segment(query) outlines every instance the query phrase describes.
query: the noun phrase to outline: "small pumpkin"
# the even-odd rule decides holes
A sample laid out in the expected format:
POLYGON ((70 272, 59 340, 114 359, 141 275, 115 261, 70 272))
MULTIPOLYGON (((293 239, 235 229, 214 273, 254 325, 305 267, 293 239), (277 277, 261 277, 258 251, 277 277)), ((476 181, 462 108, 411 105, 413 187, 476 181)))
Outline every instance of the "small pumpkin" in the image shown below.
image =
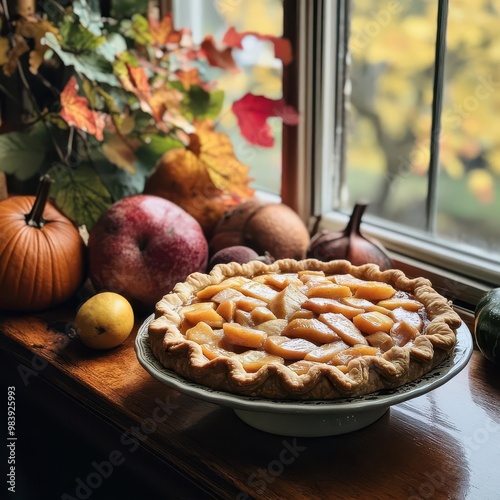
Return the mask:
POLYGON ((495 288, 488 292, 481 298, 477 304, 475 311, 474 332, 477 346, 483 355, 489 360, 493 362, 500 363, 500 288, 495 288))
POLYGON ((78 231, 70 220, 63 215, 47 201, 52 180, 46 175, 41 178, 36 196, 14 196, 0 201, 0 310, 19 311, 39 311, 61 304, 72 296, 83 283, 85 276, 85 245, 78 231))

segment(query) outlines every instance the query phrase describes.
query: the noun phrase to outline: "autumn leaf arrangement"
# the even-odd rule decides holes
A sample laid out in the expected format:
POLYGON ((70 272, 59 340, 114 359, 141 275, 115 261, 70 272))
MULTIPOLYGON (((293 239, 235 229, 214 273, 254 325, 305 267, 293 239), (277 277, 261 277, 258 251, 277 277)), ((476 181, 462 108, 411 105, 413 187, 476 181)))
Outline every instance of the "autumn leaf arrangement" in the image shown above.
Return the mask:
MULTIPOLYGON (((287 65, 292 59, 290 43, 286 39, 229 29, 220 42, 207 35, 200 45, 194 44, 189 30, 174 28, 171 15, 135 14, 121 20, 101 17, 97 1, 77 0, 67 4, 48 2, 43 10, 26 16, 13 16, 0 7, 0 88, 18 111, 21 120, 14 129, 5 129, 6 117, 0 130, 0 169, 23 182, 46 172, 54 179, 51 195, 58 208, 76 224, 91 228, 98 218, 115 200, 144 191, 146 181, 158 165, 162 166, 163 183, 177 198, 173 200, 188 209, 212 211, 215 218, 219 212, 254 196, 248 166, 239 161, 228 137, 217 129, 217 122, 223 112, 224 92, 203 76, 210 65, 232 72, 238 71, 233 54, 234 49, 241 48, 244 36, 255 36, 272 44, 275 56, 287 65)), ((260 147, 271 147, 274 140, 268 117, 281 117, 286 124, 297 124, 297 113, 282 101, 248 93, 231 104, 230 111, 235 114, 242 136, 250 143, 260 147)))

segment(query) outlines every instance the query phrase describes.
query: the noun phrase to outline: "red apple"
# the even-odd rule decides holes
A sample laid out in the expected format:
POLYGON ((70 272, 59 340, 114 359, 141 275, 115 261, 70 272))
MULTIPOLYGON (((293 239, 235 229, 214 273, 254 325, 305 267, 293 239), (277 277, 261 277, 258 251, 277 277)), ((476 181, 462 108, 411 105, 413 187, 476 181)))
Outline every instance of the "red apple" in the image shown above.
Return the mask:
POLYGON ((195 219, 179 206, 161 197, 141 194, 124 198, 114 203, 99 219, 89 233, 89 244, 90 278, 97 291, 106 290, 119 293, 128 299, 136 309, 153 312, 155 304, 164 295, 171 291, 176 283, 184 281, 187 276, 194 272, 205 272, 208 258, 208 245, 200 225, 195 219))

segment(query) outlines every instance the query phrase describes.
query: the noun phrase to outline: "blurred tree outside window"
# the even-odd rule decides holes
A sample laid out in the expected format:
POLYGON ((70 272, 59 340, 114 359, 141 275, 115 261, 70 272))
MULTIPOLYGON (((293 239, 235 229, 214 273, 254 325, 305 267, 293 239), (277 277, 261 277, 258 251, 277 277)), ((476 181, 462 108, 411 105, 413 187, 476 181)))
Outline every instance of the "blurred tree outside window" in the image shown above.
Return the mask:
MULTIPOLYGON (((279 37, 283 35, 283 0, 173 0, 174 25, 191 28, 194 43, 200 43, 206 35, 212 35, 216 44, 221 41, 228 28, 233 27, 239 32, 251 32, 279 37)), ((233 49, 233 56, 237 63, 239 70, 234 72, 223 71, 218 68, 204 68, 208 79, 217 81, 217 87, 224 91, 227 111, 232 102, 242 97, 248 92, 274 99, 282 99, 282 62, 274 56, 272 43, 247 35, 242 42, 243 50, 233 49)), ((279 196, 281 185, 281 171, 282 123, 280 119, 270 117, 269 122, 275 138, 273 147, 269 148, 256 147, 246 142, 239 132, 234 115, 223 110, 217 129, 229 135, 238 159, 251 168, 250 175, 254 180, 251 187, 279 196)))
POLYGON ((444 84, 440 134, 435 138, 439 151, 439 161, 436 173, 436 201, 430 226, 426 218, 426 211, 430 174, 429 170, 438 4, 435 0, 420 0, 409 2, 398 0, 350 0, 350 33, 349 38, 351 91, 348 125, 344 191, 347 195, 341 205, 347 211, 359 198, 370 201, 369 213, 380 218, 382 224, 395 224, 411 235, 420 234, 442 245, 499 263, 500 254, 500 226, 497 215, 500 211, 500 135, 497 124, 500 111, 500 4, 492 0, 450 0, 447 27, 444 84))

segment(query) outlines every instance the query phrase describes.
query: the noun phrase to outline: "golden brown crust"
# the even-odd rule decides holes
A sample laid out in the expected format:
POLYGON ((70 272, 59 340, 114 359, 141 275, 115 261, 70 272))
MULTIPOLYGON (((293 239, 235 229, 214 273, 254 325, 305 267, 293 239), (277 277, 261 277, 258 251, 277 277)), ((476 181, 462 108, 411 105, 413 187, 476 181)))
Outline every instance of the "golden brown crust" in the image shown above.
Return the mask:
POLYGON ((380 271, 377 265, 369 264, 357 267, 344 260, 331 261, 326 263, 313 259, 300 260, 284 259, 269 265, 257 261, 242 265, 235 263, 216 266, 210 274, 195 273, 190 275, 184 283, 177 284, 172 292, 161 299, 156 306, 155 319, 149 324, 149 337, 152 351, 162 365, 191 380, 214 389, 240 394, 275 399, 328 399, 365 394, 382 389, 394 388, 419 378, 444 360, 456 344, 456 330, 462 322, 447 300, 435 291, 428 280, 423 278, 410 279, 399 270, 380 271), (298 375, 285 365, 271 364, 264 366, 254 373, 247 373, 238 359, 222 356, 210 361, 204 356, 200 345, 185 338, 179 329, 180 318, 175 309, 190 299, 193 294, 209 285, 218 283, 230 276, 252 276, 272 272, 296 272, 301 270, 317 270, 329 274, 350 274, 361 279, 388 283, 398 290, 412 293, 425 307, 429 322, 425 335, 418 336, 411 345, 401 347, 395 346, 380 356, 362 356, 349 362, 346 374, 334 366, 325 364, 312 367, 306 374, 298 375))

